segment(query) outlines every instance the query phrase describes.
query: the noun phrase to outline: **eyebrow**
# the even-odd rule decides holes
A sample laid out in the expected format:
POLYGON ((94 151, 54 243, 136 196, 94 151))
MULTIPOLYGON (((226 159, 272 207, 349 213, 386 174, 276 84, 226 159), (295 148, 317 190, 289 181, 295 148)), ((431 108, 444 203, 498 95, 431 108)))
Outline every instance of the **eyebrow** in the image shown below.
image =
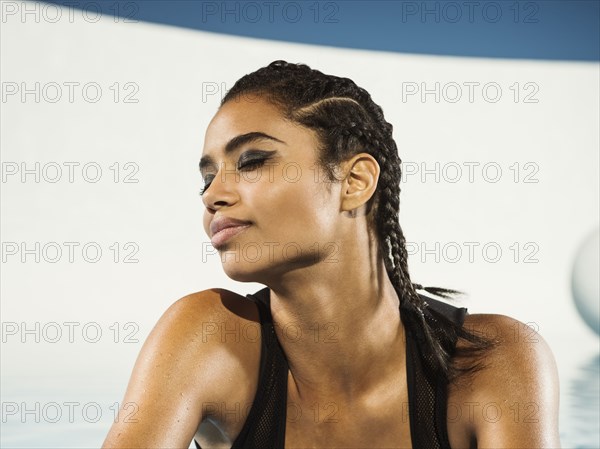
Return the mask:
MULTIPOLYGON (((237 150, 241 146, 245 144, 259 140, 272 140, 279 143, 287 144, 281 140, 267 134, 260 132, 250 132, 235 137, 228 141, 225 147, 225 155, 229 154, 237 150)), ((205 155, 200 160, 199 167, 200 171, 210 166, 215 166, 217 165, 211 156, 205 155)))

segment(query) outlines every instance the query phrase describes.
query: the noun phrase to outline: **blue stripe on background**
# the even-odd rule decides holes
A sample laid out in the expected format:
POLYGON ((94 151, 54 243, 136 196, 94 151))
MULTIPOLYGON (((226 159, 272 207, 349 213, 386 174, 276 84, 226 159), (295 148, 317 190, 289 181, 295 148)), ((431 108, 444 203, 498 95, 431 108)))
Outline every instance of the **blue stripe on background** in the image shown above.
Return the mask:
POLYGON ((145 21, 207 31, 259 38, 351 48, 423 54, 504 58, 595 61, 600 60, 600 0, 550 0, 528 1, 524 0, 392 1, 176 1, 148 0, 129 1, 106 0, 86 1, 52 0, 49 2, 78 8, 92 16, 97 8, 121 21, 145 21))

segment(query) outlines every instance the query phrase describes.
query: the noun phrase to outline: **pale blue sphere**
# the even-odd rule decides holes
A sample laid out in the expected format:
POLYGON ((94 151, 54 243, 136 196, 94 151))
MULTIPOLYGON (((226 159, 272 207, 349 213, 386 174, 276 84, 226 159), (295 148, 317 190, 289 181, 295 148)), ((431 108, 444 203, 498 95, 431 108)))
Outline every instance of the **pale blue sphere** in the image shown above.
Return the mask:
POLYGON ((600 335, 600 227, 589 233, 580 245, 577 251, 573 265, 571 277, 571 287, 575 305, 580 315, 590 328, 600 335))

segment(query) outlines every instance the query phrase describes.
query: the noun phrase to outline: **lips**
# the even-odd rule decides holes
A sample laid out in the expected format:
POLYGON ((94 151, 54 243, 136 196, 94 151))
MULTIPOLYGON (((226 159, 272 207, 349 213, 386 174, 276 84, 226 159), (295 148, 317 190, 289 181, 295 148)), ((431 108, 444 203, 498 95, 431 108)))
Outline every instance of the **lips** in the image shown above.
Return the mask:
POLYGON ((218 217, 213 220, 210 225, 211 236, 211 242, 215 248, 222 245, 227 240, 250 226, 251 222, 236 219, 228 217, 218 217))

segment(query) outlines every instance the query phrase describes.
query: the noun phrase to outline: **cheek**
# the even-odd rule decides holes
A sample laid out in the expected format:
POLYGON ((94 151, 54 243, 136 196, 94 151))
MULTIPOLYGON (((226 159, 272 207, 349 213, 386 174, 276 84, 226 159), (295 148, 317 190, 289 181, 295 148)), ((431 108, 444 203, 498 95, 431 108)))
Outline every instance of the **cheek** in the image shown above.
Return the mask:
POLYGON ((332 200, 333 196, 328 193, 325 184, 314 181, 312 172, 298 178, 289 170, 290 175, 275 177, 272 182, 262 182, 255 184, 252 188, 252 214, 266 234, 281 243, 294 241, 298 243, 312 241, 313 243, 329 236, 335 226, 336 206, 332 200))

